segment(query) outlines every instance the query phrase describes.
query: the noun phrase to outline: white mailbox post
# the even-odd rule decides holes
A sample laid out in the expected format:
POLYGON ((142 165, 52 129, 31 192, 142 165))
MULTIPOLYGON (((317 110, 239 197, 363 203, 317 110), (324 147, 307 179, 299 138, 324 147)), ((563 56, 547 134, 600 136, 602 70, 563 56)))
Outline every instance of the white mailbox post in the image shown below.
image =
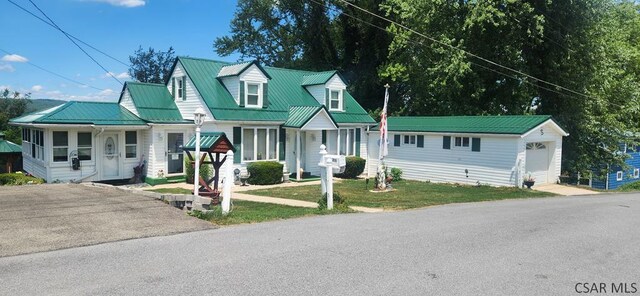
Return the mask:
POLYGON ((326 146, 324 144, 320 146, 320 154, 321 156, 320 161, 318 164, 321 169, 321 186, 323 196, 326 192, 327 200, 327 209, 333 209, 333 173, 343 173, 345 169, 346 164, 346 160, 345 156, 341 155, 328 155, 326 150, 326 146))
MULTIPOLYGON (((222 211, 223 215, 227 215, 230 211, 230 206, 232 195, 232 188, 234 184, 234 179, 235 177, 233 165, 227 164, 225 171, 225 177, 223 187, 223 196, 221 204, 222 211)), ((232 150, 228 150, 226 158, 232 160, 234 159, 234 153, 232 150)))

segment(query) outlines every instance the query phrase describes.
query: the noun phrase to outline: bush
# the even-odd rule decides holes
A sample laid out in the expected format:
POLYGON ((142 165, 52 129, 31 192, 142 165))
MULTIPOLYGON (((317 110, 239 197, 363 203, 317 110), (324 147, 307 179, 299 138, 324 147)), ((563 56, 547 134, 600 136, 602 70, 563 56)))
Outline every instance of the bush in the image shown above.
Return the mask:
POLYGON ((247 167, 247 171, 249 172, 250 176, 247 183, 254 185, 266 185, 277 184, 282 182, 283 172, 283 164, 275 161, 261 161, 250 163, 247 167))
MULTIPOLYGON (((333 196, 333 200, 334 208, 346 208, 346 201, 338 192, 334 192, 333 196)), ((323 209, 327 209, 327 194, 325 193, 318 201, 318 209, 323 210, 323 209)))
POLYGON ((636 182, 629 183, 622 185, 616 189, 618 190, 616 191, 640 191, 640 181, 636 181, 636 182))
POLYGON ((336 177, 351 179, 355 179, 361 174, 362 174, 365 168, 366 160, 360 157, 354 156, 347 156, 346 159, 346 164, 344 173, 340 174, 336 174, 336 177))
POLYGON ((403 171, 401 169, 397 168, 391 168, 390 173, 390 175, 393 179, 393 181, 398 181, 402 180, 403 171))
MULTIPOLYGON (((185 157, 184 164, 186 180, 187 185, 188 184, 193 184, 194 182, 195 169, 188 157, 185 157)), ((212 166, 210 165, 204 164, 200 164, 200 176, 201 176, 206 180, 210 179, 212 176, 212 166)), ((204 159, 208 161, 208 156, 204 159)))
POLYGON ((22 173, 19 172, 15 173, 10 173, 0 174, 0 185, 17 185, 36 184, 40 184, 44 183, 44 180, 36 177, 25 175, 22 173))

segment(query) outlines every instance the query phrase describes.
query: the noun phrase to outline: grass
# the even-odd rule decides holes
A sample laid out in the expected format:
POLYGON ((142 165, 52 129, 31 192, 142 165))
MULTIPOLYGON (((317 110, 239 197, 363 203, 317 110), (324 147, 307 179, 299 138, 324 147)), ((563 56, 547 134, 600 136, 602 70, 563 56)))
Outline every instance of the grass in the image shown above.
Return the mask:
MULTIPOLYGON (((487 201, 509 199, 545 197, 554 195, 554 194, 510 187, 470 186, 465 185, 441 184, 405 180, 392 183, 395 191, 383 193, 372 193, 365 189, 365 180, 344 180, 339 183, 334 183, 334 192, 338 192, 346 201, 347 205, 391 209, 406 209, 453 203, 487 201)), ((286 187, 253 190, 245 192, 249 194, 317 202, 321 194, 320 185, 308 185, 310 186, 286 187)), ((369 183, 369 190, 373 187, 373 183, 369 183)))
POLYGON ((629 183, 622 185, 616 189, 616 191, 623 192, 631 192, 640 191, 640 181, 635 182, 629 183))
POLYGON ((44 180, 36 177, 25 175, 19 171, 15 173, 6 173, 0 174, 0 186, 16 185, 39 184, 44 183, 44 180))
MULTIPOLYGON (((232 200, 233 205, 230 213, 226 216, 222 215, 220 206, 214 207, 213 212, 205 213, 195 211, 191 213, 192 216, 209 221, 218 225, 228 225, 248 223, 256 223, 268 221, 295 218, 300 217, 354 212, 346 207, 337 207, 333 210, 322 210, 315 208, 305 208, 274 204, 254 202, 238 200, 232 200)), ((161 193, 184 194, 191 194, 191 191, 183 188, 164 188, 149 190, 150 191, 161 193)))

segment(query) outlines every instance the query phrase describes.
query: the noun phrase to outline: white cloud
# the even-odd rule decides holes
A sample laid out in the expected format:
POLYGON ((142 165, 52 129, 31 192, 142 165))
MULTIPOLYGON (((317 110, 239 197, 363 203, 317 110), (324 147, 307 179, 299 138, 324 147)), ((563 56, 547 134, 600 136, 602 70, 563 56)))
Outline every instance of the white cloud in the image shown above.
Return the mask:
POLYGON ((23 63, 28 61, 28 59, 22 56, 15 54, 10 54, 8 55, 4 55, 1 59, 2 61, 11 62, 16 62, 23 63))
POLYGON ((114 91, 111 89, 105 89, 101 91, 97 94, 99 95, 106 96, 113 94, 114 91))
POLYGON ((114 6, 131 7, 136 7, 143 6, 147 3, 146 2, 145 0, 87 0, 89 1, 96 2, 107 3, 114 6))
POLYGON ((110 78, 113 76, 117 78, 118 79, 129 79, 130 77, 128 73, 126 72, 119 73, 119 74, 111 72, 107 72, 101 77, 104 78, 110 78))
POLYGON ((34 95, 33 98, 39 98, 56 99, 70 101, 70 100, 81 101, 92 101, 113 102, 117 101, 117 96, 116 92, 111 89, 106 89, 96 93, 90 93, 82 95, 72 94, 64 92, 57 90, 42 92, 34 95))
POLYGON ((38 92, 42 90, 43 88, 43 86, 39 85, 34 85, 33 87, 32 85, 31 91, 38 92))
POLYGON ((15 69, 12 65, 8 64, 0 64, 0 72, 14 72, 15 70, 15 69))

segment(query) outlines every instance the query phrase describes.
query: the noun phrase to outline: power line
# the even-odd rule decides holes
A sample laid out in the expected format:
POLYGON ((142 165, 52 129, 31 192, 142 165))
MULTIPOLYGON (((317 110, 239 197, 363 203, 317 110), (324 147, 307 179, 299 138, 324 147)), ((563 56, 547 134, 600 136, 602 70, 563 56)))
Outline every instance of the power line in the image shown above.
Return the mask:
MULTIPOLYGON (((70 37, 81 43, 86 46, 123 65, 130 68, 130 64, 124 62, 93 46, 72 35, 68 33, 67 33, 70 37)), ((11 3, 20 9, 50 26, 58 30, 59 30, 55 25, 44 19, 38 16, 32 12, 20 5, 11 0, 6 0, 11 3)))
POLYGON ((123 85, 123 83, 109 71, 103 66, 85 50, 72 38, 53 21, 47 14, 43 11, 31 0, 28 1, 48 19, 57 29, 61 32, 75 45, 86 55, 103 70, 121 85, 123 85))
MULTIPOLYGON (((580 96, 592 99, 592 97, 583 93, 573 90, 551 82, 546 81, 515 69, 500 64, 455 46, 451 45, 410 28, 386 17, 381 16, 345 0, 337 0, 345 4, 368 14, 404 29, 417 35, 451 49, 460 51, 471 57, 478 59, 487 63, 504 69, 539 82, 570 92, 580 96)), ((314 0, 310 1, 320 4, 314 0)))
MULTIPOLYGON (((102 91, 105 89, 103 89, 89 85, 73 79, 67 77, 57 73, 35 64, 29 61, 26 61, 26 63, 43 71, 56 76, 63 79, 73 83, 91 88, 97 90, 102 91)), ((0 51, 10 55, 11 53, 5 50, 0 48, 0 51)))

